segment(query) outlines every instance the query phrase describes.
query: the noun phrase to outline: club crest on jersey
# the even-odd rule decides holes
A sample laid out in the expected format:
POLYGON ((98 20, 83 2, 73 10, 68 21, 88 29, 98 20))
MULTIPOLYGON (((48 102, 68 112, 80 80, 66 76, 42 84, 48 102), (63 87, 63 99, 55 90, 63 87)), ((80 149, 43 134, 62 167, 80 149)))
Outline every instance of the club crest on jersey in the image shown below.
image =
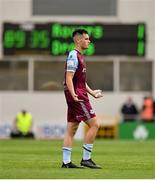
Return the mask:
POLYGON ((94 114, 95 113, 93 109, 91 109, 90 112, 90 114, 94 114))
POLYGON ((82 72, 86 72, 86 68, 83 68, 82 72))

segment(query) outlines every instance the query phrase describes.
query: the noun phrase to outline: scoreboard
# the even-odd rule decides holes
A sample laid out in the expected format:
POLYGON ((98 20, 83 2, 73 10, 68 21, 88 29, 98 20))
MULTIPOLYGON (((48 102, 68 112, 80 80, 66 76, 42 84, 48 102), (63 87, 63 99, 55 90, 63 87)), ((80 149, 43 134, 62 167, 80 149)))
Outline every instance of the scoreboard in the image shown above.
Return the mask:
POLYGON ((141 56, 145 56, 146 40, 146 27, 144 23, 131 24, 109 23, 105 24, 99 23, 86 24, 64 23, 48 22, 50 23, 4 23, 3 26, 2 40, 3 54, 6 55, 48 55, 57 56, 66 55, 74 46, 71 35, 74 29, 81 28, 85 28, 88 32, 90 37, 91 43, 89 47, 84 53, 89 56, 96 55, 118 55, 141 56))

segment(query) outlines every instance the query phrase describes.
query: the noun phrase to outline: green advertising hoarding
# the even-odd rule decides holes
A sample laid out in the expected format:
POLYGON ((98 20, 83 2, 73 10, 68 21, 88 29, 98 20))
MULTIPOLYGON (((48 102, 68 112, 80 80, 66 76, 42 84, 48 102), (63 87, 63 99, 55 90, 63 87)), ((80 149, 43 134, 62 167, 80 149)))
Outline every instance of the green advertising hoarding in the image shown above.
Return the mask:
POLYGON ((118 133, 119 133, 118 136, 120 139, 135 139, 139 140, 150 139, 155 139, 155 123, 153 122, 124 122, 119 124, 118 133))

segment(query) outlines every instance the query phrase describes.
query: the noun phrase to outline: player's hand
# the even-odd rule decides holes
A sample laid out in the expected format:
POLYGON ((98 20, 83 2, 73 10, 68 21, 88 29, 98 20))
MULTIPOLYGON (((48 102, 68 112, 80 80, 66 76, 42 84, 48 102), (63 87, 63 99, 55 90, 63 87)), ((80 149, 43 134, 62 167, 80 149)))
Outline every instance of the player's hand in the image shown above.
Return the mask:
POLYGON ((83 102, 83 100, 78 98, 78 96, 79 95, 75 94, 73 96, 74 101, 77 102, 83 102))
POLYGON ((97 90, 92 91, 94 92, 93 96, 96 98, 100 98, 103 97, 103 93, 102 90, 99 89, 97 90))

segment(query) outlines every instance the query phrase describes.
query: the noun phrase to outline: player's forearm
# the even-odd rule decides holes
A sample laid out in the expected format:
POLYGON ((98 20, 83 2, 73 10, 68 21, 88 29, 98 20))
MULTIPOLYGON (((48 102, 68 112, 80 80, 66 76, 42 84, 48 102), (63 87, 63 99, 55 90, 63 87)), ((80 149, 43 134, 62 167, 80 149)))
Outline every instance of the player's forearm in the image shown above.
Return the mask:
POLYGON ((73 78, 69 77, 67 78, 66 79, 66 84, 70 93, 71 93, 72 97, 76 96, 75 95, 75 93, 72 79, 73 78))
POLYGON ((88 93, 94 97, 95 95, 93 90, 89 87, 87 83, 86 84, 86 89, 88 93))

